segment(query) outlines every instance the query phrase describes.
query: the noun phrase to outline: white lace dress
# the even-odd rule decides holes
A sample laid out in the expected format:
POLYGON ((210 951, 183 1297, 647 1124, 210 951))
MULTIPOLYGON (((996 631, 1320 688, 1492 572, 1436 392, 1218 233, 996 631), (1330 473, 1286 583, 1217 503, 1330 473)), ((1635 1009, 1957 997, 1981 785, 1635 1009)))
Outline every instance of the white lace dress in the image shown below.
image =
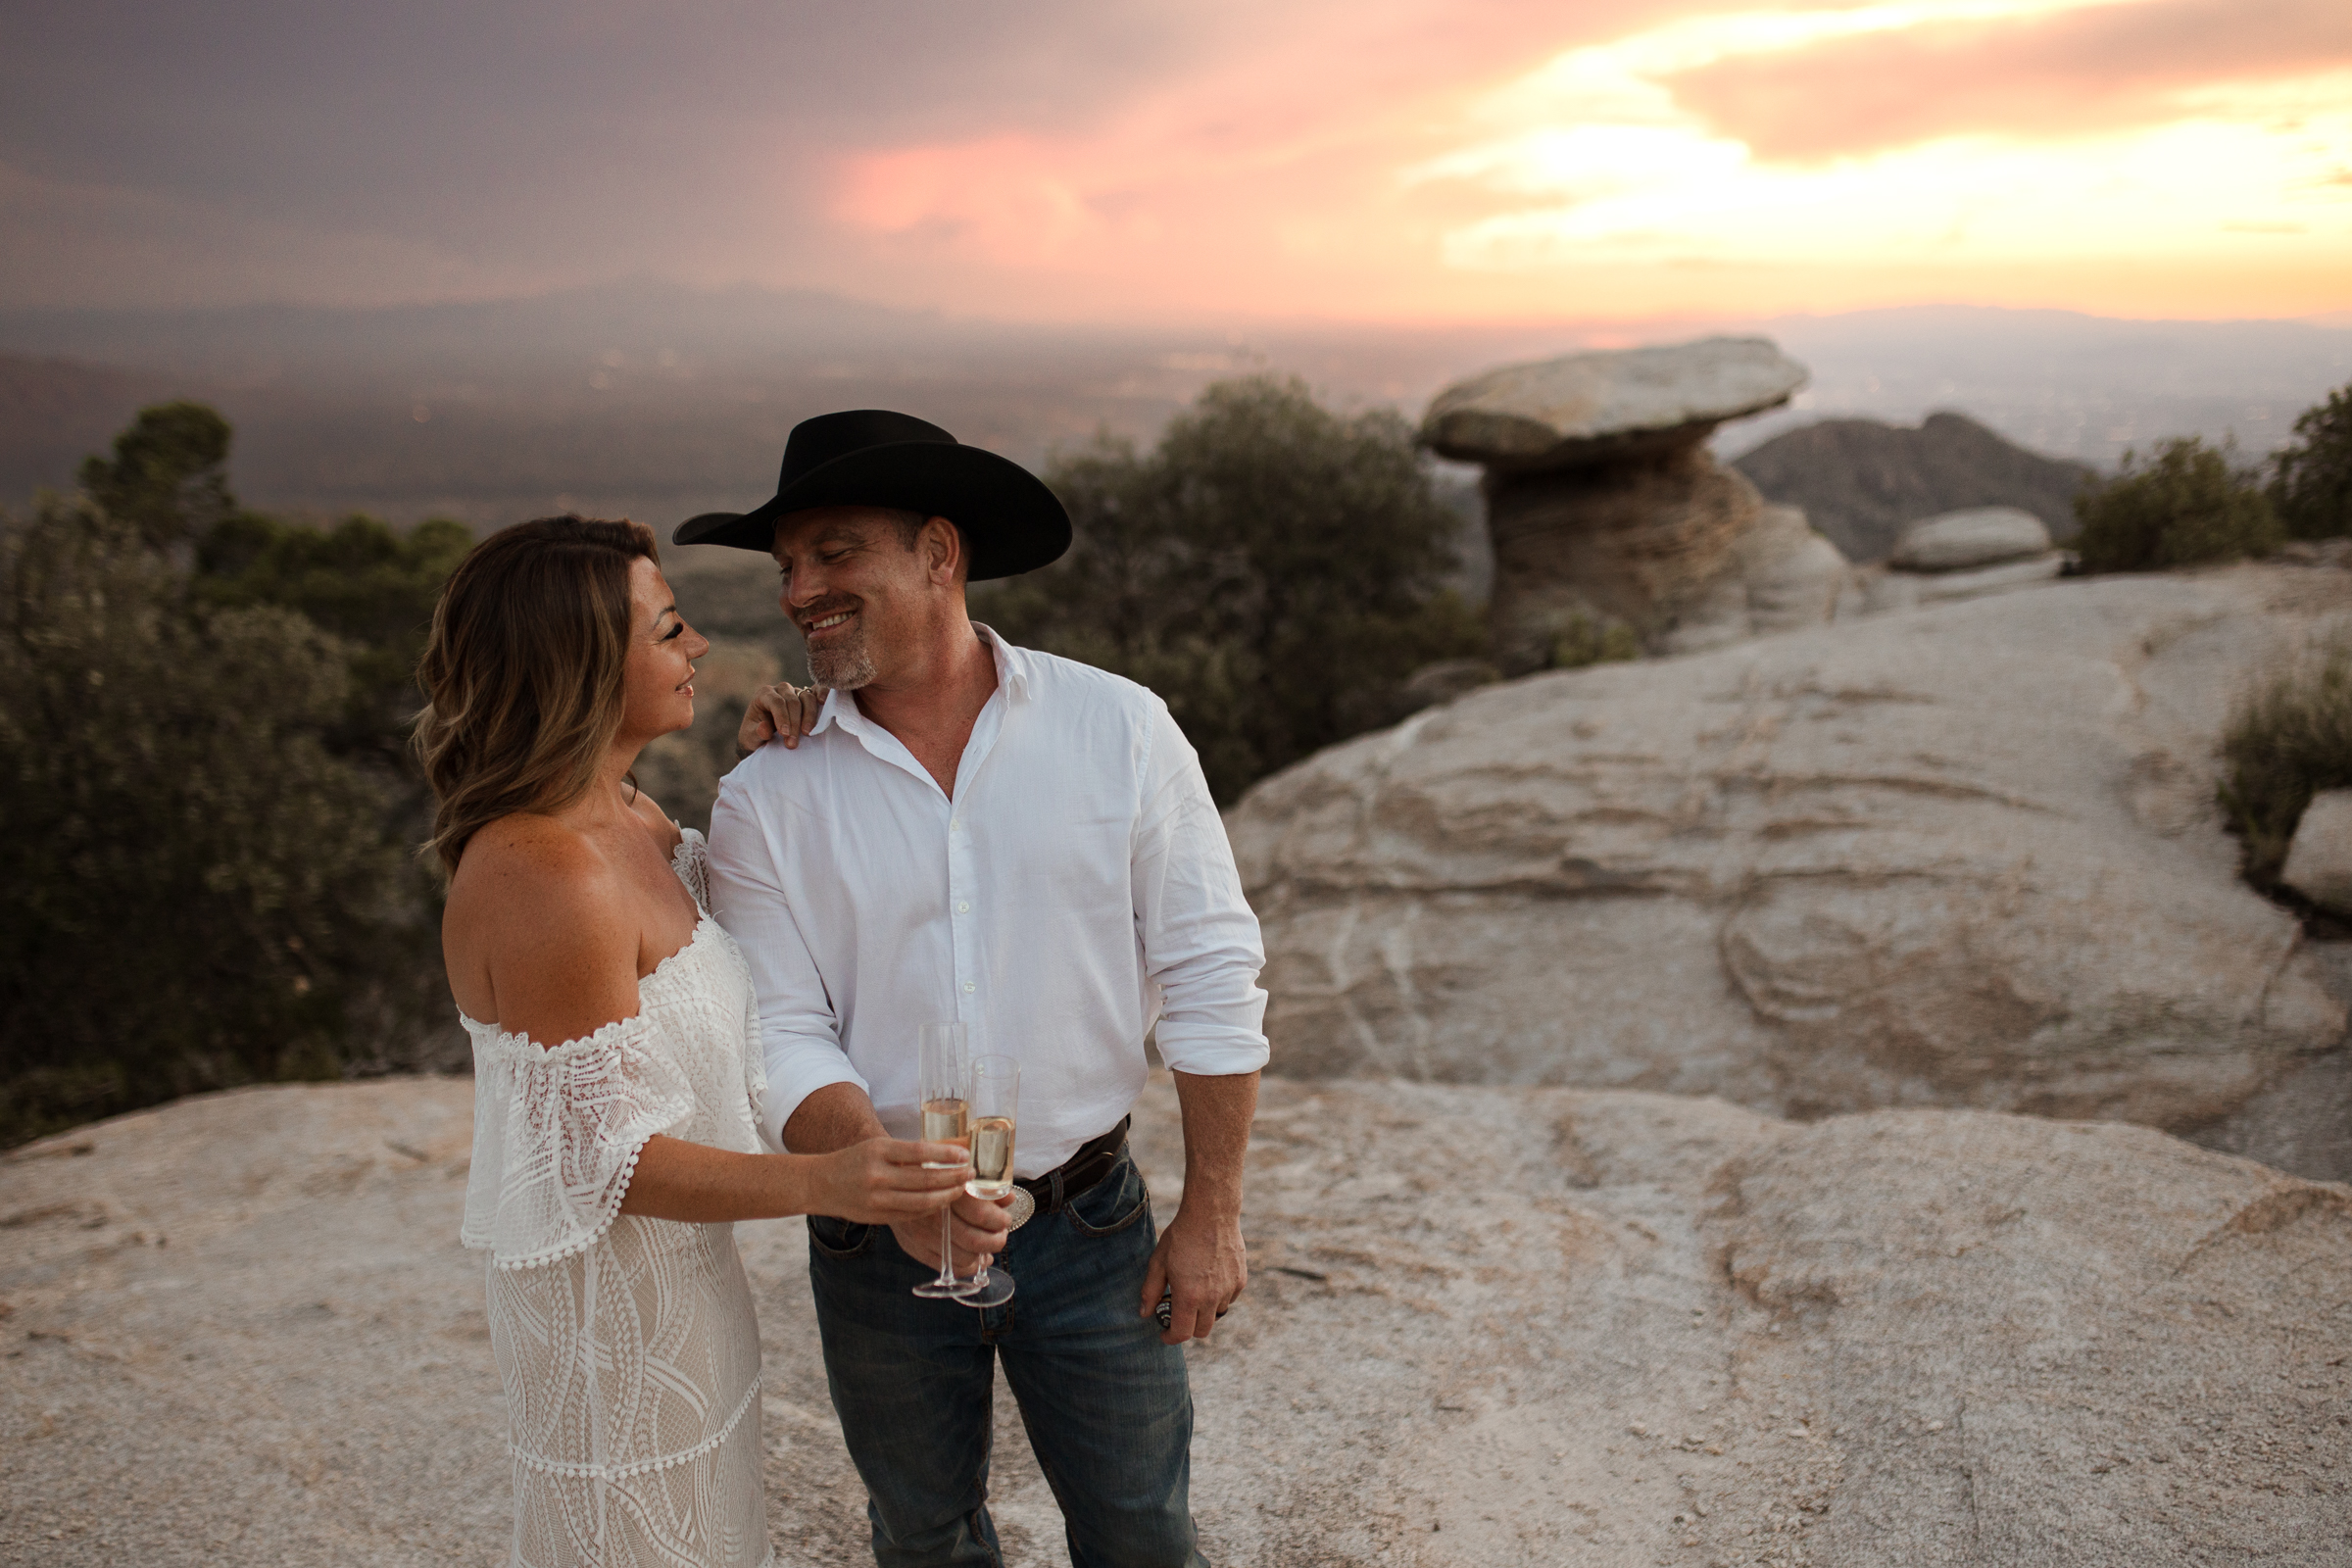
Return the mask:
POLYGON ((640 981, 640 1013, 554 1049, 467 1018, 476 1066, 474 1150, 462 1241, 488 1253, 487 1321, 508 1402, 514 1500, 514 1568, 757 1568, 773 1560, 766 1535, 758 1408, 760 1349, 755 1308, 728 1224, 702 1225, 618 1214, 642 1146, 657 1133, 723 1149, 757 1153, 764 1084, 750 977, 735 943, 709 915, 707 849, 690 830, 673 862, 704 913, 687 945, 640 981))

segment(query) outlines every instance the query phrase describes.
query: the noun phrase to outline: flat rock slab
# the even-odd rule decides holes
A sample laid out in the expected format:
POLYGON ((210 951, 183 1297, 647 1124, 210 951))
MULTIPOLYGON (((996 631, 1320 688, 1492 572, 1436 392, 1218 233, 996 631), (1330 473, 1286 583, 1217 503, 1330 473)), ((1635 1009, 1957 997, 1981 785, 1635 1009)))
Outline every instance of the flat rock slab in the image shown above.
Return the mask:
POLYGON ((2052 550, 2051 534, 2038 516, 2013 507, 1985 507, 1945 513, 1911 523, 1900 533, 1887 564, 1898 570, 1943 572, 1984 567, 2043 555, 2052 550))
POLYGON ((1444 457, 1516 472, 1574 466, 1664 443, 1696 440, 1716 423, 1782 404, 1807 380, 1808 372, 1765 338, 1715 337, 1680 345, 1589 353, 1499 368, 1452 385, 1434 399, 1422 426, 1422 441, 1444 457))
POLYGON ((2249 565, 2192 574, 2074 580, 1772 637, 1715 653, 1531 676, 1481 690, 1313 757, 1254 787, 1226 816, 1238 862, 1266 933, 1274 1069, 1294 1076, 1385 1076, 1711 1094, 1783 1116, 1924 1103, 2127 1120, 2186 1131, 2217 1122, 2339 1044, 2346 1014, 2306 952, 2297 918, 2247 888, 2215 803, 2217 738, 2249 681, 2352 623, 2352 572, 2249 565))
MULTIPOLYGON (((1190 1351, 1198 1409, 1194 1497, 1210 1560, 1244 1568, 1308 1563, 1657 1565, 2300 1565, 2344 1561, 2352 1521, 2352 1189, 2301 1181, 2143 1129, 1942 1111, 1886 1111, 1797 1127, 1716 1102, 1639 1094, 1268 1080, 1251 1152, 1246 1215, 1254 1281, 1216 1339, 1190 1351)), ((20 1564, 496 1564, 510 1503, 500 1391, 483 1325, 480 1259, 456 1247, 470 1126, 470 1084, 448 1078, 240 1091, 122 1117, 0 1162, 0 1555, 20 1564)), ((867 1562, 861 1490, 842 1451, 820 1373, 798 1221, 738 1227, 761 1315, 770 1528, 785 1562, 867 1562)), ((1015 1566, 1063 1563, 1059 1519, 1005 1400, 1000 1404, 993 1509, 1015 1566)), ((1138 1106, 1137 1147, 1162 1216, 1173 1211, 1182 1166, 1175 1100, 1163 1074, 1138 1106)))

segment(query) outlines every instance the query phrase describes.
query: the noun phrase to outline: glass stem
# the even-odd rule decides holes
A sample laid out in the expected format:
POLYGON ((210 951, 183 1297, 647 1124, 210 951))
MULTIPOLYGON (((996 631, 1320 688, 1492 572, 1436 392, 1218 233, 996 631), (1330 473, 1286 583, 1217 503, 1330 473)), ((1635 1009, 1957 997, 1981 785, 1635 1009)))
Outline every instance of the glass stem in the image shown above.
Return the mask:
POLYGON ((952 1217, 950 1209, 942 1208, 942 1255, 940 1275, 936 1283, 942 1286, 949 1286, 957 1283, 953 1271, 952 1227, 952 1217))

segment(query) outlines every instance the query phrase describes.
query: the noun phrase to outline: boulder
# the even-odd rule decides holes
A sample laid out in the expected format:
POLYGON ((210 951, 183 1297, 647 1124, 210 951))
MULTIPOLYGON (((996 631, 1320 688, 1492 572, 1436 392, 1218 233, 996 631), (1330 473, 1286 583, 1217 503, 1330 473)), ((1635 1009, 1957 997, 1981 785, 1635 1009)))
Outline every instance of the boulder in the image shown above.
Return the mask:
POLYGON ((1769 339, 1715 337, 1679 345, 1588 353, 1494 369, 1446 388, 1432 402, 1423 424, 1423 441, 1444 457, 1499 470, 1530 472, 1586 466, 1645 447, 1687 447, 1721 422, 1784 404, 1808 378, 1804 368, 1784 355, 1769 339))
POLYGON ((2286 885, 2335 914, 2352 914, 2352 789, 2316 793, 2297 824, 2280 878, 2286 885))
POLYGON ((2352 623, 2352 574, 2247 564, 2191 574, 2077 580, 1786 635, 1695 657, 1543 674, 1485 689, 1321 754, 1255 786, 1228 815, 1229 834, 1267 939, 1273 1069, 1286 1074, 1635 1088, 1719 1096, 1780 1115, 1813 1116, 1887 1105, 1936 1104, 2137 1121, 2182 1131, 2217 1123, 2342 1039, 2346 1012, 2312 962, 2295 916, 2247 889, 2214 805, 2215 741, 2251 675, 2352 623))
POLYGON ((1863 612, 1875 613, 1962 599, 1982 597, 2049 581, 2065 574, 2067 556, 2051 551, 2041 556, 1970 570, 1928 572, 1867 568, 1856 574, 1863 612))
POLYGON ((1496 658, 1506 672, 1520 673, 1555 664, 1562 639, 1581 640, 1623 626, 1649 652, 1691 651, 1829 618, 1845 581, 1845 562, 1792 508, 1768 511, 1748 480, 1716 465, 1703 443, 1718 422, 1784 402, 1806 375, 1766 339, 1715 338, 1679 346, 1586 354, 1495 370, 1446 389, 1433 402, 1422 427, 1423 444, 1450 459, 1480 463, 1494 565, 1489 607, 1496 658))
MULTIPOLYGON (((1213 1338, 1187 1350, 1197 1408, 1192 1495, 1209 1559, 1243 1568, 1317 1561, 1439 1565, 1722 1563, 2077 1565, 2332 1561, 2352 1532, 2352 1344, 2338 1298, 2352 1266, 2352 1196, 2136 1129, 1945 1111, 1885 1111, 1798 1127, 1715 1102, 1640 1094, 1268 1080, 1252 1139, 1244 1203, 1251 1284, 1213 1338)), ((0 1161, 0 1288, 10 1371, 0 1382, 0 1554, 28 1564, 445 1563, 501 1559, 510 1501, 502 1394, 483 1324, 481 1259, 456 1247, 471 1115, 466 1080, 257 1089, 183 1102, 88 1128, 0 1161)), ((768 1525, 781 1561, 867 1561, 863 1491, 843 1450, 824 1384, 798 1220, 736 1227, 761 1321, 768 1525)), ((1007 1396, 998 1399, 990 1498, 1008 1563, 1061 1562, 1061 1519, 1007 1396)), ((1137 1108, 1135 1144, 1163 1224, 1181 1194, 1181 1130, 1171 1085, 1158 1073, 1137 1108)))
POLYGON ((1896 569, 1925 572, 1945 572, 1981 568, 2046 555, 2053 549, 2049 532, 2037 515, 2014 507, 1982 507, 1944 513, 1909 524, 1898 537, 1887 564, 1896 569))

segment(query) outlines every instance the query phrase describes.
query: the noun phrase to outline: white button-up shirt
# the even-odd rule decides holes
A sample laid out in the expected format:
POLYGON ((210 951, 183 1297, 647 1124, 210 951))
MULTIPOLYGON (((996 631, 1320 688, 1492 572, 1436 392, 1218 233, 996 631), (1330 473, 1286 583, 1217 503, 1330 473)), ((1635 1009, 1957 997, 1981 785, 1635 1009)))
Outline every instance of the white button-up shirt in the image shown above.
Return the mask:
POLYGON ((1127 1114, 1146 1080, 1145 1036, 1155 1026, 1159 1054, 1175 1070, 1210 1076, 1253 1072, 1266 1062, 1261 938, 1195 753, 1159 700, 1142 686, 1083 664, 1007 645, 982 626, 1000 680, 972 728, 950 798, 898 739, 835 691, 798 750, 765 745, 724 779, 713 812, 710 846, 714 913, 742 948, 756 983, 768 1084, 764 1133, 780 1149, 782 1128, 808 1095, 835 1082, 858 1084, 893 1136, 917 1136, 919 1025, 963 1021, 971 1054, 1005 1053, 1022 1062, 1015 1171, 1026 1178, 1047 1172, 1127 1114))

